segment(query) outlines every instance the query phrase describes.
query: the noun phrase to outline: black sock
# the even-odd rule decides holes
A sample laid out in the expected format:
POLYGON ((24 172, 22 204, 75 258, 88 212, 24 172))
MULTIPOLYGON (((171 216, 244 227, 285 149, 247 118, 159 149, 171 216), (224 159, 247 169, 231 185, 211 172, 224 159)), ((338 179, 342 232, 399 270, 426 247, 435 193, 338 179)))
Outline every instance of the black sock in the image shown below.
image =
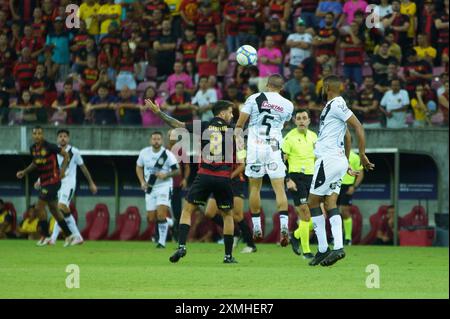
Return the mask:
POLYGON ((255 247, 252 234, 248 225, 244 218, 243 220, 238 223, 240 229, 242 233, 243 239, 246 244, 251 247, 255 247))
POLYGON ((224 226, 223 217, 218 214, 216 214, 212 219, 213 222, 217 225, 223 228, 224 226))
POLYGON ((47 220, 41 220, 38 222, 38 226, 40 229, 41 236, 45 237, 49 237, 49 225, 47 220))
POLYGON ((256 217, 260 218, 260 212, 256 212, 258 213, 251 213, 252 217, 256 217))
POLYGON ((224 235, 225 254, 227 256, 232 256, 233 242, 233 235, 224 235))
POLYGON ((66 222, 63 218, 61 221, 58 221, 58 224, 65 234, 67 236, 71 236, 72 234, 72 233, 68 227, 66 222))
POLYGON ((186 224, 180 224, 179 227, 179 247, 184 247, 186 244, 187 239, 190 227, 190 225, 186 224))
POLYGON ((155 232, 154 234, 155 242, 158 242, 159 240, 159 228, 158 226, 160 222, 157 220, 156 219, 155 226, 155 232))
POLYGON ((281 216, 282 215, 288 216, 288 211, 279 211, 279 215, 281 216))

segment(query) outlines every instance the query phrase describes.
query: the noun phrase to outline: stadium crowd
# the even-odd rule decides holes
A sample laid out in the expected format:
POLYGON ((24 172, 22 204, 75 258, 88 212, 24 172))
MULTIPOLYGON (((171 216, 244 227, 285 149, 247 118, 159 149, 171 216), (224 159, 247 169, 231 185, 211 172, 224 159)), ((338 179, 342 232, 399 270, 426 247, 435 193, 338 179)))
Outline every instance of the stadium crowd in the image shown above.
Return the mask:
POLYGON ((448 126, 449 91, 448 70, 449 0, 431 0, 409 1, 390 0, 372 1, 376 5, 372 11, 365 0, 257 0, 43 0, 0 0, 0 122, 5 125, 38 123, 159 126, 163 124, 144 105, 144 98, 154 99, 179 120, 188 121, 198 118, 206 120, 212 117, 212 102, 224 98, 242 105, 248 95, 264 89, 267 77, 275 72, 286 76, 285 95, 292 100, 297 108, 308 108, 312 114, 312 125, 317 124, 321 108, 320 94, 324 75, 335 73, 345 79, 344 93, 353 110, 366 128, 388 128, 448 126), (250 44, 258 50, 257 66, 242 67, 235 62, 235 52, 242 44, 250 44), (71 3, 80 6, 75 13, 71 3))

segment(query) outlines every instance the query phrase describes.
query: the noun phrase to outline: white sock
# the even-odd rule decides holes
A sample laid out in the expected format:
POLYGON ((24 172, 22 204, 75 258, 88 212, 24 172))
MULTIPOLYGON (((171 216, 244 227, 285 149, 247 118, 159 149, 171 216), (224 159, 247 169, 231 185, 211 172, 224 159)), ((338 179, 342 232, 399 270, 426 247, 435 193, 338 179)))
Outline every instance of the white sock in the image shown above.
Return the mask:
POLYGON ((78 237, 81 237, 81 235, 76 224, 76 222, 73 216, 73 215, 68 216, 70 217, 65 218, 65 220, 67 224, 69 229, 72 233, 74 235, 78 237))
POLYGON ((166 220, 168 224, 168 227, 173 227, 174 223, 173 219, 169 217, 166 217, 166 220))
POLYGON ((56 241, 59 235, 61 230, 57 222, 55 221, 54 227, 53 230, 51 237, 51 239, 53 242, 57 242, 56 241))
POLYGON ((335 215, 330 218, 330 221, 332 233, 334 240, 334 250, 340 249, 343 248, 343 237, 342 224, 342 220, 340 215, 335 215))
POLYGON ((159 239, 158 243, 164 246, 166 245, 166 241, 168 230, 169 227, 167 222, 158 223, 159 239))
POLYGON ((321 216, 313 216, 312 219, 314 230, 316 234, 318 241, 318 248, 319 252, 324 253, 328 248, 328 244, 326 234, 325 219, 323 215, 319 215, 321 216))
POLYGON ((261 217, 259 216, 257 217, 252 217, 253 229, 254 230, 262 231, 261 230, 261 217))
POLYGON ((281 231, 283 229, 288 229, 288 216, 284 215, 281 215, 279 216, 280 220, 280 227, 281 231))

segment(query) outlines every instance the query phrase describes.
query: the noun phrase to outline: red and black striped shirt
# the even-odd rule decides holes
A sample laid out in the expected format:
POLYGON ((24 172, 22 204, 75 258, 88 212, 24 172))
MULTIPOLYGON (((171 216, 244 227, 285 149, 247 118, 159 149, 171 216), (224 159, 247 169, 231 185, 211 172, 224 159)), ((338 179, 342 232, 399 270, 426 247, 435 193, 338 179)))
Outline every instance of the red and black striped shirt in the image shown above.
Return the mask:
POLYGON ((197 41, 195 38, 193 41, 189 41, 185 40, 181 43, 181 50, 183 55, 184 61, 191 60, 195 60, 196 58, 196 54, 199 46, 197 41))
POLYGON ((36 63, 32 61, 28 61, 30 62, 19 62, 15 65, 13 73, 16 80, 19 84, 21 90, 28 89, 31 83, 31 81, 34 75, 36 67, 36 63))
MULTIPOLYGON (((448 28, 444 28, 442 29, 438 29, 438 37, 437 42, 441 44, 448 44, 449 42, 449 30, 448 28)), ((445 13, 441 13, 435 16, 435 20, 438 19, 440 19, 442 23, 449 23, 449 15, 445 13)))
POLYGON ((256 16, 259 12, 258 8, 250 8, 252 9, 245 8, 241 8, 241 9, 238 14, 239 14, 239 20, 238 31, 243 33, 247 33, 254 32, 251 30, 254 30, 257 21, 256 16))
POLYGON ((206 16, 201 12, 200 11, 195 20, 196 30, 196 35, 199 37, 204 37, 208 32, 212 32, 216 35, 216 30, 215 26, 220 24, 221 22, 219 15, 215 12, 213 12, 206 16))
POLYGON ((39 175, 41 185, 44 186, 56 184, 60 182, 60 174, 59 167, 57 159, 57 154, 61 153, 61 149, 55 144, 50 143, 44 140, 40 145, 34 144, 30 147, 30 153, 33 159, 33 163, 37 166, 37 170, 39 175))
MULTIPOLYGON (((364 61, 363 57, 364 51, 364 46, 362 40, 361 43, 357 46, 349 47, 345 47, 343 48, 344 52, 344 64, 349 66, 354 65, 358 65, 362 66, 362 65, 364 61)), ((353 45, 353 41, 351 35, 347 35, 343 37, 343 42, 350 45, 353 45)))
POLYGON ((327 39, 332 37, 333 36, 335 37, 335 41, 331 43, 327 44, 322 44, 317 46, 315 52, 315 56, 319 56, 325 54, 331 56, 332 56, 336 55, 336 51, 335 48, 338 35, 338 32, 336 28, 328 28, 324 27, 326 28, 321 28, 318 33, 318 36, 322 38, 326 38, 327 39))
POLYGON ((302 0, 301 2, 301 6, 302 12, 311 12, 315 13, 316 9, 318 5, 318 0, 302 0))
MULTIPOLYGON (((238 12, 240 8, 240 6, 231 2, 230 2, 225 5, 224 9, 223 14, 228 16, 234 19, 238 18, 238 12)), ((226 20, 225 27, 225 34, 228 35, 233 35, 231 36, 237 35, 238 31, 238 23, 234 23, 230 21, 226 20)))

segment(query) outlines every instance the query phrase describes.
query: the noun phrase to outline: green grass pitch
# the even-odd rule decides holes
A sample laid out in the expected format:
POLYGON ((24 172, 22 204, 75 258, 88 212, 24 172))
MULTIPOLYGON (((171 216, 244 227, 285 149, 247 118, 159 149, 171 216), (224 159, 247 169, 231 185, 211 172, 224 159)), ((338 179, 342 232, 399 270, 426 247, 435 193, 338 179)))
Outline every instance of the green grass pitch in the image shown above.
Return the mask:
POLYGON ((188 244, 188 253, 178 264, 172 264, 167 260, 175 248, 175 243, 169 243, 167 249, 156 249, 152 242, 87 242, 81 246, 63 248, 60 240, 55 247, 35 247, 34 241, 2 240, 0 244, 0 298, 191 298, 274 298, 278 299, 355 298, 449 298, 449 248, 351 246, 346 248, 347 257, 331 267, 310 267, 304 259, 293 254, 289 247, 282 248, 274 244, 260 244, 256 254, 239 254, 240 244, 235 255, 239 264, 222 264, 223 244, 188 244), (80 288, 70 289, 66 288, 66 267, 70 264, 78 264, 80 271, 80 288), (378 265, 380 273, 380 288, 366 288, 366 279, 369 274, 365 268, 371 264, 378 265))

